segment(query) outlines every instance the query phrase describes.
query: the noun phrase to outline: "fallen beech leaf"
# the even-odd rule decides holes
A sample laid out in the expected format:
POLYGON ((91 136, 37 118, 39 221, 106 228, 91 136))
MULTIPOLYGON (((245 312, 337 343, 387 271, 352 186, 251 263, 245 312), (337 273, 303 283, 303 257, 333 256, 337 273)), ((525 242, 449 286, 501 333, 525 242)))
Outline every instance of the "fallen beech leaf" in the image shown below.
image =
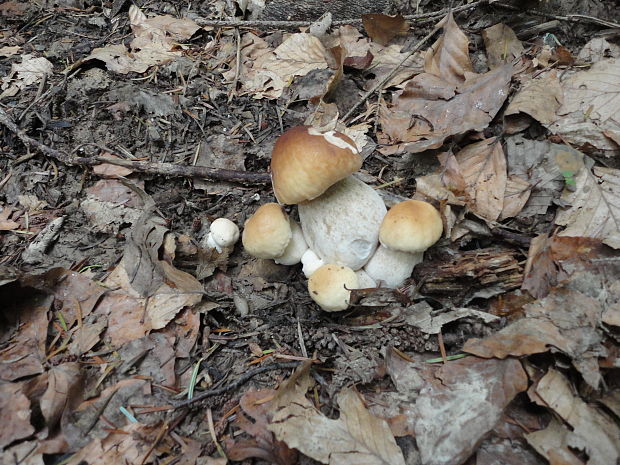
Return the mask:
POLYGON ((328 67, 327 58, 327 51, 318 38, 310 34, 304 33, 298 33, 292 35, 273 51, 277 58, 273 63, 274 70, 283 80, 295 76, 302 76, 316 69, 324 69, 328 67))
POLYGON ((407 54, 401 52, 402 47, 396 44, 385 47, 372 41, 369 45, 369 50, 373 57, 372 62, 366 71, 373 74, 373 78, 364 83, 364 87, 367 91, 381 81, 397 67, 397 72, 385 85, 385 87, 397 86, 413 76, 423 71, 423 55, 421 51, 415 53, 400 64, 405 58, 407 54))
POLYGON ((40 400, 40 408, 49 430, 53 430, 60 420, 62 414, 68 406, 74 406, 76 399, 80 398, 82 386, 82 375, 79 364, 75 362, 68 362, 52 368, 48 373, 48 385, 47 389, 40 400))
POLYGON ((563 426, 560 421, 552 417, 551 421, 545 429, 524 435, 527 441, 537 452, 548 460, 550 464, 567 465, 584 465, 584 462, 574 455, 567 442, 567 437, 570 431, 563 426))
POLYGON ((420 451, 421 463, 429 465, 446 465, 463 463, 498 422, 504 409, 518 393, 527 389, 527 376, 519 361, 513 359, 501 360, 483 360, 470 357, 463 359, 449 362, 436 371, 434 382, 428 382, 420 391, 413 410, 415 425, 415 438, 420 451))
POLYGON ((362 20, 364 28, 371 39, 383 46, 387 45, 392 39, 398 35, 403 35, 407 33, 409 29, 409 24, 407 23, 402 15, 390 16, 380 13, 362 14, 362 20))
POLYGON ((0 231, 8 231, 16 229, 20 226, 18 223, 8 218, 14 213, 13 209, 5 206, 1 212, 0 210, 0 231))
POLYGON ((469 56, 469 41, 467 37, 460 29, 454 19, 451 11, 441 22, 443 29, 443 33, 439 39, 427 50, 425 55, 424 70, 425 72, 436 76, 451 84, 457 85, 465 82, 465 74, 473 72, 472 65, 469 56))
POLYGON ((553 133, 561 135, 565 141, 580 146, 591 145, 609 155, 620 154, 620 148, 604 135, 604 131, 620 131, 620 114, 616 111, 620 106, 620 59, 607 59, 594 64, 589 70, 579 71, 561 82, 563 93, 563 105, 557 110, 557 117, 554 122, 545 126, 553 133))
POLYGON ((358 69, 364 69, 368 68, 373 60, 373 56, 370 50, 370 42, 367 38, 362 36, 358 29, 350 25, 340 26, 337 32, 340 45, 344 51, 344 65, 350 67, 358 69))
POLYGON ((507 178, 502 210, 498 220, 501 221, 507 218, 514 217, 518 215, 526 204, 530 196, 532 187, 530 183, 516 175, 509 175, 507 178))
POLYGON ((512 74, 512 66, 506 65, 481 75, 468 75, 464 83, 457 87, 448 83, 444 83, 437 77, 427 74, 421 74, 408 81, 404 91, 394 99, 392 108, 383 108, 380 114, 382 132, 378 134, 379 142, 386 144, 405 143, 398 145, 381 148, 381 152, 387 154, 401 153, 405 151, 416 153, 441 146, 447 137, 473 130, 479 131, 485 128, 501 107, 508 93, 509 84, 512 74))
POLYGON ((23 387, 23 383, 6 383, 0 385, 0 415, 3 420, 0 423, 0 450, 15 441, 32 435, 35 431, 34 427, 30 424, 31 408, 31 402, 22 391, 23 387))
POLYGON ((466 191, 472 201, 469 205, 472 211, 486 219, 493 221, 497 220, 503 209, 505 191, 507 182, 506 161, 502 146, 494 137, 467 146, 455 155, 457 161, 466 184, 466 191))
POLYGON ((535 384, 535 392, 541 400, 570 426, 571 430, 567 432, 565 440, 567 445, 573 449, 584 451, 588 457, 587 465, 605 465, 617 463, 620 458, 620 427, 600 412, 589 405, 573 393, 573 388, 562 374, 551 368, 548 373, 535 384))
POLYGON ((507 123, 510 127, 511 121, 511 116, 521 113, 526 113, 538 121, 543 124, 550 124, 556 120, 556 112, 560 107, 563 97, 561 86, 555 70, 540 77, 526 82, 522 89, 518 92, 508 106, 504 114, 507 118, 507 123))
POLYGON ((610 58, 620 58, 620 46, 609 42, 605 39, 601 37, 595 37, 583 46, 578 55, 578 60, 594 63, 610 58))
POLYGON ((302 396, 275 413, 269 428, 279 440, 284 441, 288 446, 299 450, 306 455, 325 464, 336 465, 358 464, 373 465, 405 465, 404 458, 386 422, 370 414, 354 390, 348 389, 339 393, 340 418, 336 420, 329 419, 319 412, 309 400, 302 396))
POLYGON ((525 51, 521 42, 512 29, 503 23, 500 23, 482 30, 482 35, 485 45, 490 70, 508 63, 512 63, 515 59, 520 57, 525 51))
POLYGON ((571 206, 558 212, 555 223, 567 227, 559 235, 564 236, 577 236, 599 238, 606 244, 614 248, 620 248, 620 170, 603 167, 594 167, 591 171, 583 168, 575 177, 575 192, 565 191, 561 198, 563 202, 571 206))
POLYGON ((36 83, 42 80, 44 76, 53 74, 53 66, 50 61, 43 57, 35 57, 29 54, 26 54, 21 57, 22 59, 21 63, 15 63, 11 65, 11 70, 7 76, 2 79, 2 87, 3 91, 0 95, 0 99, 6 96, 14 96, 22 89, 28 86, 36 83))

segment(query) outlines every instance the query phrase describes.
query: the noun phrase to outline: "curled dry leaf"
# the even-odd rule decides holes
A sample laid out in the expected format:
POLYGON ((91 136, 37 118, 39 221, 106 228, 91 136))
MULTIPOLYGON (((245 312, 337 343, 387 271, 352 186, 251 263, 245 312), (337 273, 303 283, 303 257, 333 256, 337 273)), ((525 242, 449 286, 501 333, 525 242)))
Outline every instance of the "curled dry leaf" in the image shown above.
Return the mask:
POLYGON ((620 115, 617 110, 620 106, 620 59, 607 59, 594 64, 589 70, 579 71, 561 82, 563 93, 563 105, 558 109, 556 118, 554 122, 545 126, 552 132, 561 135, 567 142, 581 146, 593 146, 609 155, 616 155, 620 153, 620 147, 604 135, 604 131, 620 132, 620 115))
POLYGON ((460 29, 456 23, 451 12, 442 20, 443 34, 425 53, 424 72, 434 75, 451 84, 458 85, 465 81, 465 75, 474 71, 469 56, 469 41, 467 37, 460 29))
POLYGON ((409 25, 402 15, 391 16, 379 13, 368 14, 362 15, 362 19, 363 25, 367 33, 372 40, 377 43, 384 46, 388 44, 392 39, 398 35, 403 35, 407 33, 409 29, 409 25))
POLYGON ((402 47, 395 44, 385 47, 372 41, 369 46, 369 50, 373 57, 372 62, 366 71, 375 77, 369 80, 363 85, 366 90, 370 89, 382 80, 396 68, 399 70, 396 73, 385 85, 385 87, 397 86, 413 76, 423 71, 423 53, 417 52, 405 60, 407 53, 401 52, 402 47))
POLYGON ((499 110, 508 94, 508 89, 512 74, 512 66, 506 65, 481 75, 468 75, 464 83, 458 86, 447 83, 436 77, 426 73, 419 75, 408 81, 404 91, 395 97, 393 106, 389 109, 384 105, 380 114, 382 132, 378 134, 379 142, 386 144, 400 144, 393 146, 385 147, 380 151, 386 154, 401 153, 406 151, 417 153, 428 149, 440 147, 447 137, 473 130, 483 130, 499 110))
POLYGON ((16 95, 19 91, 27 86, 34 84, 42 80, 45 76, 53 73, 53 66, 51 62, 45 58, 41 57, 35 57, 29 54, 22 55, 22 63, 14 63, 11 67, 11 71, 6 77, 2 78, 2 87, 3 91, 0 95, 0 98, 16 95))
POLYGON ((493 69, 508 63, 512 63, 517 58, 521 56, 525 51, 521 42, 512 29, 503 23, 500 23, 493 26, 489 27, 482 31, 482 36, 484 40, 488 60, 489 68, 493 69))
POLYGON ((599 238, 606 244, 614 248, 620 248, 620 170, 603 167, 594 167, 591 171, 583 168, 575 177, 575 192, 566 190, 562 196, 562 201, 571 207, 559 211, 554 223, 567 227, 559 234, 563 236, 577 236, 599 238))
MULTIPOLYGON (((604 414, 589 405, 573 393, 573 389, 566 378, 558 371, 550 369, 548 373, 535 384, 535 400, 540 399, 545 405, 556 413, 570 428, 566 430, 566 435, 563 439, 564 444, 574 450, 582 451, 588 456, 587 465, 605 465, 617 463, 620 458, 620 427, 604 414)), ((544 451, 543 455, 550 455, 548 451, 544 451)))

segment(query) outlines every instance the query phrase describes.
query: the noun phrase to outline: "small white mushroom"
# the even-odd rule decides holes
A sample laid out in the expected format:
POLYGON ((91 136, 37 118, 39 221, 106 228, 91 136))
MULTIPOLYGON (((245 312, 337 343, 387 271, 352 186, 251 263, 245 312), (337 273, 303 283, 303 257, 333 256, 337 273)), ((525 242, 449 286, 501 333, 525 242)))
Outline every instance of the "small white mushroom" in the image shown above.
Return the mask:
POLYGON ((209 233, 206 239, 206 246, 215 249, 220 253, 222 252, 222 248, 233 246, 238 241, 240 234, 238 226, 233 222, 226 218, 218 218, 211 224, 209 233))
POLYGON ((349 305, 351 289, 358 288, 358 279, 354 271, 345 266, 332 264, 328 264, 322 266, 313 273, 308 282, 308 290, 311 297, 323 310, 330 312, 345 310, 349 305))
POLYGON ((310 278, 313 273, 319 268, 325 264, 311 249, 307 249, 305 253, 302 255, 301 260, 302 266, 303 264, 302 270, 306 278, 310 278))

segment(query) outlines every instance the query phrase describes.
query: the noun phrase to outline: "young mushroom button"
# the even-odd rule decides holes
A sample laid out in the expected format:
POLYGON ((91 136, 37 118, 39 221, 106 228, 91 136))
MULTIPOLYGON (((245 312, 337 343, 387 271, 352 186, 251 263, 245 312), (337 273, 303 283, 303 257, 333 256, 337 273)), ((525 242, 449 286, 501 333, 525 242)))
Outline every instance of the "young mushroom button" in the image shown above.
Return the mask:
POLYGON ((206 240, 207 247, 216 249, 220 253, 222 252, 222 248, 229 247, 235 244, 238 240, 240 235, 238 226, 233 222, 226 218, 218 218, 211 224, 209 233, 206 240))
POLYGON ((344 310, 348 307, 350 299, 350 290, 358 288, 358 278, 354 271, 347 267, 333 264, 328 264, 322 266, 313 273, 308 282, 308 289, 310 297, 324 310, 330 312, 344 310))
POLYGON ((380 280, 385 286, 392 288, 400 286, 411 274, 415 265, 422 261, 424 251, 439 240, 443 232, 443 226, 440 214, 431 203, 415 200, 409 200, 400 203, 391 208, 386 215, 381 225, 379 237, 381 244, 364 268, 367 273, 379 284, 380 280))

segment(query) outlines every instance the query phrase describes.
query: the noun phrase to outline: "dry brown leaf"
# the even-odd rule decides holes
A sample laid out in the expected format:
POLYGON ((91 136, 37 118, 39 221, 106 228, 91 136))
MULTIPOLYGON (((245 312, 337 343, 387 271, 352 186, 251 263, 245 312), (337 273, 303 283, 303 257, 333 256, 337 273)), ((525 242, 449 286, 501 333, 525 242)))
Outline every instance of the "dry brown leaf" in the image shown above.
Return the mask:
POLYGON ((82 375, 79 364, 75 362, 68 362, 52 368, 48 373, 48 385, 47 389, 40 400, 40 408, 49 430, 53 430, 60 420, 61 416, 67 407, 74 405, 81 394, 82 387, 82 375))
POLYGON ((464 344, 463 351, 483 357, 491 357, 504 358, 508 356, 519 356, 545 352, 554 347, 564 352, 572 359, 573 363, 588 384, 597 390, 601 377, 598 371, 598 357, 605 353, 601 343, 601 334, 596 329, 602 319, 603 305, 596 299, 576 290, 565 288, 556 288, 550 292, 548 296, 524 307, 527 317, 513 323, 496 333, 484 339, 470 339, 464 344), (571 305, 567 306, 568 301, 571 305))
POLYGON ((559 234, 563 236, 576 236, 598 238, 608 245, 614 248, 620 248, 620 170, 603 167, 595 167, 591 170, 583 169, 575 176, 576 188, 575 193, 565 190, 561 198, 564 204, 571 207, 559 211, 554 223, 567 227, 559 234))
POLYGON ((0 95, 0 98, 16 95, 20 90, 28 86, 36 83, 42 80, 45 76, 53 74, 53 66, 50 61, 43 57, 35 57, 29 54, 26 54, 21 57, 22 59, 21 63, 16 63, 12 64, 10 73, 6 77, 2 78, 2 87, 3 91, 0 95))
POLYGON ((507 218, 514 217, 518 215, 526 204, 530 196, 532 187, 531 184, 519 176, 512 174, 507 177, 505 193, 504 192, 503 207, 498 220, 501 221, 507 218))
POLYGON ((10 447, 1 452, 0 453, 0 463, 7 464, 32 465, 44 465, 43 455, 40 451, 40 441, 33 440, 35 441, 27 441, 21 442, 10 447))
POLYGON ((487 53, 489 68, 493 69, 508 63, 512 63, 515 59, 520 57, 525 51, 521 42, 512 29, 503 23, 500 23, 482 30, 482 35, 487 53))
POLYGON ((380 151, 386 154, 401 153, 406 151, 417 153, 428 149, 440 147, 447 137, 473 130, 483 130, 499 110, 508 94, 508 89, 512 74, 512 66, 506 65, 481 75, 469 75, 464 83, 457 87, 429 74, 421 74, 410 80, 401 95, 395 97, 393 107, 381 109, 380 117, 382 132, 378 134, 379 142, 389 145, 403 143, 395 146, 384 147, 380 151))
POLYGON ((344 52, 344 65, 350 67, 358 69, 364 69, 368 68, 373 60, 373 56, 370 50, 370 44, 369 40, 361 35, 357 28, 349 25, 345 25, 340 27, 337 31, 337 40, 344 52))
POLYGON ((403 35, 407 33, 409 29, 409 25, 402 15, 390 16, 381 13, 363 14, 362 16, 362 20, 364 28, 371 39, 375 42, 385 47, 392 39, 398 35, 403 35))
POLYGON ((9 219, 14 212, 12 208, 5 206, 1 212, 0 210, 0 231, 8 231, 16 229, 20 226, 19 223, 9 219))
POLYGON ((325 464, 336 465, 358 464, 375 465, 405 465, 404 458, 386 422, 370 414, 354 390, 348 389, 339 394, 340 418, 336 420, 331 420, 318 411, 311 402, 304 397, 300 397, 294 402, 276 412, 269 427, 280 441, 284 441, 288 446, 299 450, 306 455, 325 464))
POLYGON ((527 441, 537 452, 548 460, 551 465, 584 465, 584 462, 574 455, 567 442, 567 438, 569 431, 559 421, 552 417, 551 421, 545 429, 524 435, 527 441))
POLYGON ((490 138, 467 146, 455 155, 457 161, 466 184, 466 191, 472 201, 469 205, 471 210, 485 219, 493 221, 497 220, 503 209, 507 180, 506 160, 501 143, 494 138, 490 138))
POLYGON ((303 76, 316 69, 324 69, 328 67, 328 52, 317 37, 306 33, 298 33, 292 35, 288 38, 279 46, 273 51, 277 58, 272 64, 274 66, 273 71, 279 75, 285 83, 295 76, 303 76))
POLYGON ((416 74, 423 72, 423 53, 417 52, 400 64, 406 57, 407 53, 401 53, 402 47, 395 44, 385 47, 372 41, 369 46, 369 50, 373 57, 372 62, 366 71, 375 76, 364 83, 364 87, 367 91, 381 81, 397 67, 397 73, 385 84, 385 88, 399 85, 416 74))
POLYGON ((501 360, 482 360, 471 357, 446 363, 435 374, 435 381, 427 383, 419 392, 414 410, 415 432, 416 441, 420 450, 421 462, 428 465, 445 465, 463 463, 471 454, 489 431, 493 429, 505 408, 518 393, 527 389, 527 376, 519 361, 513 359, 501 360))
POLYGON ((103 61, 109 70, 121 74, 126 74, 130 72, 143 73, 150 67, 168 62, 182 56, 182 52, 175 50, 178 43, 191 37, 200 27, 192 20, 175 18, 168 15, 148 18, 134 5, 130 5, 129 16, 132 29, 135 36, 128 49, 122 44, 112 45, 100 48, 95 48, 84 60, 91 60, 95 59, 103 61))
POLYGON ((595 63, 610 58, 620 58, 620 46, 609 42, 605 38, 599 37, 595 37, 583 46, 578 55, 579 60, 595 63))
POLYGON ((608 59, 596 63, 588 70, 577 72, 560 83, 563 93, 563 103, 557 112, 557 117, 553 123, 546 125, 551 132, 561 135, 565 141, 580 146, 593 146, 609 155, 620 154, 620 148, 604 135, 604 131, 620 131, 620 115, 617 110, 620 106, 620 59, 608 59))
POLYGON ((2 420, 0 423, 0 450, 17 440, 25 438, 33 434, 35 431, 34 427, 30 424, 31 408, 31 402, 23 392, 23 383, 6 383, 0 385, 0 417, 2 420))
POLYGON ((469 55, 469 41, 467 37, 460 29, 456 23, 451 12, 442 20, 443 33, 439 39, 427 50, 425 55, 424 70, 425 72, 436 76, 451 84, 458 85, 464 82, 466 73, 471 73, 473 70, 469 55))
POLYGON ((100 342, 100 336, 107 326, 107 321, 104 319, 94 321, 89 321, 85 324, 83 324, 77 328, 73 334, 73 338, 68 348, 69 354, 80 356, 91 350, 96 344, 100 342))
POLYGON ((511 116, 521 113, 526 113, 543 124, 550 124, 557 119, 556 112, 562 103, 563 95, 559 80, 555 71, 552 71, 525 83, 523 87, 515 96, 508 106, 504 114, 507 118, 507 125, 511 125, 511 116))
POLYGON ((560 372, 550 368, 548 373, 535 384, 535 392, 540 399, 572 428, 567 433, 565 439, 566 445, 573 449, 583 451, 587 454, 588 458, 586 464, 591 465, 606 465, 617 463, 620 458, 620 427, 606 416, 586 403, 574 393, 572 387, 560 372))

